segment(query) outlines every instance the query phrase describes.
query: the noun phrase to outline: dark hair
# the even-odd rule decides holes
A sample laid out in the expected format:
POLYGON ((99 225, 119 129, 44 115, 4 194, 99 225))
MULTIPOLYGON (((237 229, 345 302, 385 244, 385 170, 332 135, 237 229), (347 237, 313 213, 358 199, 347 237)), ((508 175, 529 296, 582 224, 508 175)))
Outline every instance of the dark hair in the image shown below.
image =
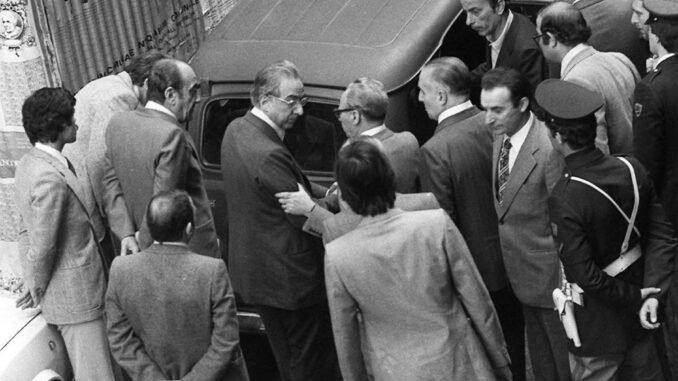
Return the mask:
POLYGON ((366 140, 358 139, 340 150, 335 167, 336 176, 342 199, 347 202, 353 211, 363 216, 373 216, 384 213, 394 205, 395 197, 395 174, 384 153, 374 144, 366 140))
POLYGON ((526 98, 531 99, 533 90, 529 81, 525 75, 516 70, 502 67, 498 67, 489 71, 482 77, 481 84, 482 90, 490 90, 501 87, 507 88, 511 94, 511 97, 514 107, 518 106, 521 99, 526 98))
POLYGON ((471 74, 466 64, 458 58, 454 57, 440 57, 432 60, 423 67, 430 71, 430 75, 433 80, 441 85, 445 86, 450 93, 465 96, 469 96, 471 87, 471 74))
POLYGON ((250 91, 250 96, 252 104, 259 107, 259 98, 264 95, 271 94, 275 96, 280 96, 279 90, 282 77, 293 79, 297 79, 300 78, 297 68, 293 63, 287 60, 282 60, 273 63, 262 69, 257 72, 250 91))
POLYGON ((153 66, 158 60, 170 58, 169 56, 155 50, 151 50, 140 55, 137 55, 122 69, 129 74, 134 85, 143 86, 144 82, 149 76, 153 66))
POLYGON ((650 30, 652 34, 656 35, 660 43, 664 49, 671 53, 678 53, 678 24, 660 22, 656 22, 650 25, 650 30))
POLYGON ((185 227, 189 222, 193 223, 194 219, 194 209, 192 201, 185 191, 175 190, 161 192, 152 197, 148 205, 146 213, 146 218, 151 237, 158 242, 176 242, 182 240, 185 227))
POLYGON ((183 78, 179 66, 180 61, 173 59, 161 59, 154 64, 148 77, 148 88, 147 97, 148 99, 161 104, 165 102, 165 90, 170 87, 171 87, 179 91, 184 87, 183 78))
POLYGON ((561 1, 557 1, 547 6, 540 10, 537 17, 540 19, 540 30, 542 34, 552 33, 558 42, 568 46, 575 46, 581 43, 587 42, 591 35, 591 30, 581 12, 574 5, 561 1))
POLYGON ((388 108, 388 95, 383 89, 383 84, 377 80, 365 77, 360 77, 348 85, 346 91, 346 100, 349 105, 359 110, 367 120, 380 123, 384 121, 388 108))
POLYGON ((545 123, 553 137, 555 137, 556 132, 560 134, 564 142, 566 142, 574 151, 582 148, 595 146, 596 131, 597 123, 595 114, 590 114, 582 118, 574 120, 565 120, 547 117, 545 123))
POLYGON ((55 142, 64 129, 72 123, 74 112, 74 107, 76 102, 75 98, 70 91, 60 87, 54 88, 44 87, 31 94, 24 102, 22 108, 22 120, 24 128, 31 144, 38 142, 55 142))

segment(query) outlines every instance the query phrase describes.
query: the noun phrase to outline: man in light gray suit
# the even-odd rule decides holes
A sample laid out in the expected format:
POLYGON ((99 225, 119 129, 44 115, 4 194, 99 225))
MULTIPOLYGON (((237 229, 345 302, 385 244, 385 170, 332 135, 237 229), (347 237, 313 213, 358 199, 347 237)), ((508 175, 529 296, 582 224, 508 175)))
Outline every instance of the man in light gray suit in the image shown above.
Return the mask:
POLYGON ((508 278, 514 292, 523 307, 528 347, 536 380, 567 381, 571 379, 569 367, 566 336, 554 309, 551 295, 554 288, 560 287, 560 270, 557 252, 550 226, 547 201, 549 193, 560 176, 564 160, 553 151, 546 129, 535 117, 529 109, 532 90, 526 78, 514 69, 499 68, 488 72, 482 79, 481 103, 485 110, 485 121, 494 129, 495 137, 493 148, 493 180, 494 202, 499 224, 499 232, 503 257, 508 278))
POLYGON ((575 83, 602 95, 604 99, 604 106, 596 112, 597 126, 596 146, 605 153, 615 154, 622 153, 631 153, 633 148, 632 134, 633 98, 636 83, 641 79, 638 72, 631 61, 623 53, 609 52, 600 52, 587 44, 591 31, 580 10, 571 4, 564 2, 557 2, 544 7, 539 13, 537 19, 537 41, 547 61, 561 64, 561 79, 575 83))
POLYGON ((34 146, 19 162, 16 172, 16 203, 21 219, 19 243, 26 290, 17 301, 17 306, 23 308, 40 306, 44 320, 56 326, 64 340, 76 380, 113 380, 110 358, 104 320, 105 267, 95 231, 97 225, 103 226, 98 207, 86 195, 71 164, 61 153, 64 145, 75 141, 78 129, 74 117, 75 98, 66 90, 59 88, 42 88, 31 95, 24 103, 22 110, 23 124, 30 141, 34 146))
POLYGON ((248 377, 240 347, 235 299, 225 264, 220 258, 210 258, 191 252, 188 245, 194 230, 194 206, 187 192, 175 191, 161 192, 152 198, 146 212, 146 218, 154 243, 146 250, 135 255, 118 257, 113 262, 110 281, 106 295, 106 310, 108 334, 112 351, 116 360, 134 380, 144 380, 247 381, 248 377))
POLYGON ((400 193, 416 193, 419 188, 418 168, 419 158, 419 144, 413 134, 407 131, 399 132, 394 132, 387 128, 384 123, 388 107, 388 96, 383 89, 383 84, 379 81, 371 78, 361 77, 348 85, 340 99, 339 107, 335 111, 349 142, 360 136, 371 136, 377 139, 382 143, 384 151, 396 174, 396 191, 400 193))

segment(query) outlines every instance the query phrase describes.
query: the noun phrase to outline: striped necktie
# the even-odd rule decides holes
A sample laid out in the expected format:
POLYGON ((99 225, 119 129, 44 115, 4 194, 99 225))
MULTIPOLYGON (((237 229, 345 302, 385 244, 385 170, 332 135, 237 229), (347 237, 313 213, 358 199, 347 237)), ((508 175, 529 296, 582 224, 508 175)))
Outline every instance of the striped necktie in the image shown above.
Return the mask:
POLYGON ((497 198, 500 204, 501 204, 503 200, 502 196, 507 184, 509 175, 509 153, 512 146, 509 138, 506 138, 503 143, 500 151, 499 158, 498 183, 498 189, 497 198))

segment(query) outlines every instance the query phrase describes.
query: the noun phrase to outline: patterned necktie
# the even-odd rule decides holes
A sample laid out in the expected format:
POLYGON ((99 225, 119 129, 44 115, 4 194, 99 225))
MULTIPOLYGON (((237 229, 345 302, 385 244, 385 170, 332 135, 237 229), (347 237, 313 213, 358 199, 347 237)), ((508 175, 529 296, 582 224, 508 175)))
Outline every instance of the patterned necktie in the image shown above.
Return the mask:
POLYGON ((509 153, 512 146, 509 137, 503 142, 499 156, 498 184, 498 191, 497 198, 500 204, 502 203, 503 199, 503 191, 505 190, 509 175, 509 153))

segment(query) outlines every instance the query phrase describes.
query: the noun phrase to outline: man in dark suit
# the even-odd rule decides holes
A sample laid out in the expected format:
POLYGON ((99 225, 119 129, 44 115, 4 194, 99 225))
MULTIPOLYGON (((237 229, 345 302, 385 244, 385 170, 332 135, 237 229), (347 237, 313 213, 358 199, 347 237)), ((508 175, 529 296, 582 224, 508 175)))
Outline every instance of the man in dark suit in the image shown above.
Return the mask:
POLYGON ((549 222, 547 198, 560 175, 562 167, 562 157, 553 151, 546 130, 529 109, 532 90, 527 78, 514 69, 497 68, 487 73, 482 80, 481 102, 485 110, 485 121, 494 129, 493 164, 492 170, 494 203, 499 223, 499 232, 504 262, 510 284, 523 308, 528 346, 536 380, 555 380, 566 381, 571 379, 568 361, 566 335, 554 311, 551 293, 560 283, 560 271, 557 253, 549 222))
POLYGON ((113 263, 106 298, 106 309, 108 336, 114 357, 133 380, 159 380, 163 379, 206 381, 211 380, 248 381, 248 375, 239 345, 239 335, 235 301, 225 263, 219 258, 208 258, 192 252, 188 245, 194 230, 194 208, 191 198, 185 191, 162 191, 151 198, 146 213, 146 219, 154 244, 136 255, 117 257, 113 263))
POLYGON ((469 101, 471 78, 468 68, 462 61, 453 57, 436 58, 424 66, 419 77, 419 101, 423 103, 429 117, 439 122, 432 138, 421 149, 421 167, 420 172, 423 190, 432 192, 457 226, 465 240, 489 292, 501 321, 511 356, 514 379, 521 380, 525 378, 524 346, 524 326, 520 304, 508 285, 501 252, 496 214, 492 201, 492 149, 493 135, 492 128, 484 122, 484 114, 469 101))
POLYGON ((396 191, 400 193, 414 193, 418 191, 419 185, 418 177, 419 145, 413 134, 407 131, 399 132, 393 132, 384 125, 388 104, 388 96, 384 90, 381 82, 370 78, 362 77, 349 84, 340 99, 339 108, 335 111, 349 142, 360 136, 371 136, 377 139, 382 143, 383 151, 386 155, 396 174, 396 191))
MULTIPOLYGON (((262 69, 256 74, 250 95, 254 108, 244 116, 230 123, 223 138, 221 152, 229 230, 228 261, 235 291, 247 303, 257 305, 281 375, 282 380, 333 380, 338 371, 323 277, 323 247, 320 239, 301 230, 307 217, 286 214, 279 204, 275 193, 297 191, 300 185, 315 198, 324 197, 325 189, 309 182, 283 141, 286 132, 303 112, 303 106, 306 102, 303 85, 295 65, 288 61, 279 61, 262 69)), ((322 207, 313 203, 311 209, 322 207)))
POLYGON ((533 40, 535 33, 535 26, 526 16, 510 11, 506 5, 507 0, 461 0, 461 4, 466 14, 466 24, 481 36, 485 37, 488 41, 486 61, 473 70, 472 101, 477 104, 481 77, 489 70, 496 67, 506 67, 515 69, 526 75, 532 85, 535 86, 544 79, 548 77, 548 68, 540 50, 533 40))
POLYGON ((177 189, 187 191, 196 206, 195 219, 195 232, 189 244, 193 252, 214 257, 220 257, 218 241, 208 198, 204 187, 198 156, 192 139, 180 125, 186 121, 197 95, 199 84, 197 76, 186 63, 172 59, 162 59, 155 64, 148 79, 148 103, 136 110, 117 114, 111 119, 106 135, 105 173, 103 178, 105 208, 112 230, 120 237, 133 237, 137 231, 140 249, 148 248, 152 242, 146 223, 144 211, 151 197, 159 192, 177 189))
MULTIPOLYGON (((647 170, 656 191, 676 232, 678 232, 678 140, 678 110, 675 106, 675 101, 678 96, 678 27, 678 6, 673 2, 665 2, 653 0, 645 0, 645 7, 650 11, 648 37, 650 49, 656 57, 654 69, 636 86, 633 127, 634 137, 634 154, 647 170)), ((663 328, 668 362, 674 379, 678 379, 678 285, 678 281, 674 281, 674 287, 667 311, 667 323, 663 328)))
POLYGON ((17 306, 23 308, 40 306, 44 319, 49 323, 55 325, 62 336, 77 380, 113 380, 110 358, 104 320, 105 265, 96 235, 96 225, 103 226, 98 207, 87 198, 83 189, 71 164, 61 153, 64 145, 75 141, 78 128, 74 119, 75 98, 66 90, 59 88, 42 88, 31 95, 24 103, 22 110, 23 124, 30 141, 34 146, 19 162, 16 172, 16 203, 21 219, 18 242, 23 259, 22 266, 26 290, 17 301, 17 306))
POLYGON ((634 159, 605 155, 595 147, 595 110, 604 105, 601 95, 573 83, 557 80, 547 80, 537 88, 535 99, 544 111, 553 147, 565 157, 565 170, 549 198, 549 211, 566 279, 571 285, 574 314, 581 344, 569 343, 570 368, 575 380, 663 380, 651 334, 642 328, 658 328, 657 314, 660 286, 666 291, 671 273, 671 265, 677 246, 672 229, 656 199, 650 180, 638 161, 634 159))

